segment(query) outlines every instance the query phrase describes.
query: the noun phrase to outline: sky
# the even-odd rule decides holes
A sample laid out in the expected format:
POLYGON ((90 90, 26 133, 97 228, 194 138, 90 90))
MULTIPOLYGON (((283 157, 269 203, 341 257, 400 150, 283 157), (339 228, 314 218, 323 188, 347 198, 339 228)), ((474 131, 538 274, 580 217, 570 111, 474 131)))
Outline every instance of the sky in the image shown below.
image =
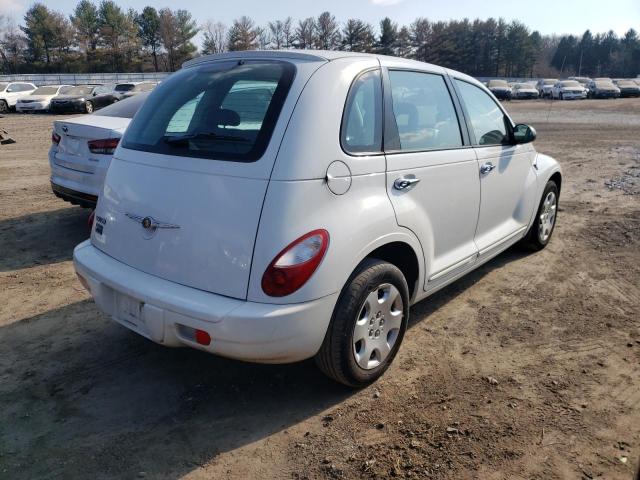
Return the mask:
MULTIPOLYGON (((377 26, 381 18, 388 16, 400 25, 411 23, 416 17, 423 16, 431 20, 472 19, 477 18, 502 17, 509 21, 515 19, 544 34, 582 34, 587 28, 596 33, 613 30, 620 36, 631 27, 640 32, 640 0, 617 0, 610 2, 599 0, 380 0, 234 0, 230 1, 210 0, 183 0, 179 2, 164 0, 115 0, 124 9, 132 7, 139 11, 145 6, 180 8, 188 9, 199 24, 209 20, 220 21, 228 25, 236 18, 245 15, 251 16, 259 25, 265 25, 269 20, 282 19, 291 16, 294 20, 317 15, 326 10, 334 14, 339 21, 343 22, 350 18, 359 18, 377 26)), ((19 23, 26 10, 33 4, 34 0, 0 0, 0 14, 13 15, 19 23)), ((45 4, 66 14, 71 14, 78 0, 43 0, 45 4)))

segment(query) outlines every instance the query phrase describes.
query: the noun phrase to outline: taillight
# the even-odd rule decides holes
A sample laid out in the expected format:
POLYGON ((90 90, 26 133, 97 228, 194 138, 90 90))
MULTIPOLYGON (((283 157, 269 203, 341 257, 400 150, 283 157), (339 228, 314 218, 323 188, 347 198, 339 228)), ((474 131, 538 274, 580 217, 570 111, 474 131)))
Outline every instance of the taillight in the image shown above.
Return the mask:
POLYGON ((329 234, 326 230, 320 229, 307 233, 290 244, 275 257, 266 270, 262 278, 262 289, 268 296, 277 297, 289 295, 303 286, 316 270, 323 258, 329 244, 329 234))
POLYGON ((92 140, 88 142, 88 147, 91 152, 97 154, 113 154, 119 142, 120 138, 112 138, 109 139, 92 140))
POLYGON ((92 210, 87 220, 87 222, 89 230, 90 230, 94 227, 93 226, 95 219, 95 210, 96 209, 92 210))
POLYGON ((60 135, 59 135, 54 131, 53 130, 51 137, 52 144, 58 145, 61 139, 60 135))

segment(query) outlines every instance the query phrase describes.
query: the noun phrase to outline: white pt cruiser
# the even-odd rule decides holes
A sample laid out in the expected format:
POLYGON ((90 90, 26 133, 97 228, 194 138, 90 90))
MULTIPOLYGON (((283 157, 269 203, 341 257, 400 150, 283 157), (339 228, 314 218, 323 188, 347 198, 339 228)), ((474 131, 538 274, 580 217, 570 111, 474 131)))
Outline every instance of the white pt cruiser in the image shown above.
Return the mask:
POLYGON ((381 376, 396 355, 407 328, 410 307, 520 241, 534 249, 544 248, 553 233, 561 184, 561 169, 555 160, 534 150, 535 131, 527 125, 516 125, 484 86, 467 75, 436 66, 397 58, 340 52, 234 52, 191 60, 153 91, 127 130, 113 157, 97 207, 91 238, 75 248, 75 270, 100 309, 131 330, 165 346, 190 346, 223 356, 254 362, 285 363, 315 357, 319 367, 333 379, 351 386, 364 386, 381 376))

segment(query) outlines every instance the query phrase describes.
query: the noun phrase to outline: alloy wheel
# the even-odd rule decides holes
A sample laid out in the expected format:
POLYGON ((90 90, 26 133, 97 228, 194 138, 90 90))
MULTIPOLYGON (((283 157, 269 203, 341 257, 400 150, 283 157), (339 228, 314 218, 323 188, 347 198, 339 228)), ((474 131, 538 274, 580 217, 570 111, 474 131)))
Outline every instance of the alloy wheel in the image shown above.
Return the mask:
POLYGON ((556 194, 552 191, 550 191, 545 198, 543 204, 542 212, 540 213, 538 225, 538 234, 541 242, 546 242, 550 236, 556 219, 557 201, 556 194))
POLYGON ((403 318, 403 300, 399 290, 392 284, 386 283, 380 285, 369 293, 359 311, 353 333, 353 352, 357 365, 366 370, 374 369, 384 362, 391 352, 398 338, 403 318))

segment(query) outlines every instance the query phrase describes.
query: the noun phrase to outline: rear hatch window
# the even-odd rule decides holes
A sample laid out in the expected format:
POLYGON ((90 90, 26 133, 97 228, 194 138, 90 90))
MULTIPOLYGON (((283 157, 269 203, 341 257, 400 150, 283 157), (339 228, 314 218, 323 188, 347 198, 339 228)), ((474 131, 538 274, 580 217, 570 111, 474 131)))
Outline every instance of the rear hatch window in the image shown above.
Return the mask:
POLYGON ((169 155, 244 162, 251 162, 260 158, 265 151, 295 74, 295 68, 291 63, 276 61, 222 61, 184 69, 174 74, 155 88, 127 130, 123 143, 123 148, 169 155))

